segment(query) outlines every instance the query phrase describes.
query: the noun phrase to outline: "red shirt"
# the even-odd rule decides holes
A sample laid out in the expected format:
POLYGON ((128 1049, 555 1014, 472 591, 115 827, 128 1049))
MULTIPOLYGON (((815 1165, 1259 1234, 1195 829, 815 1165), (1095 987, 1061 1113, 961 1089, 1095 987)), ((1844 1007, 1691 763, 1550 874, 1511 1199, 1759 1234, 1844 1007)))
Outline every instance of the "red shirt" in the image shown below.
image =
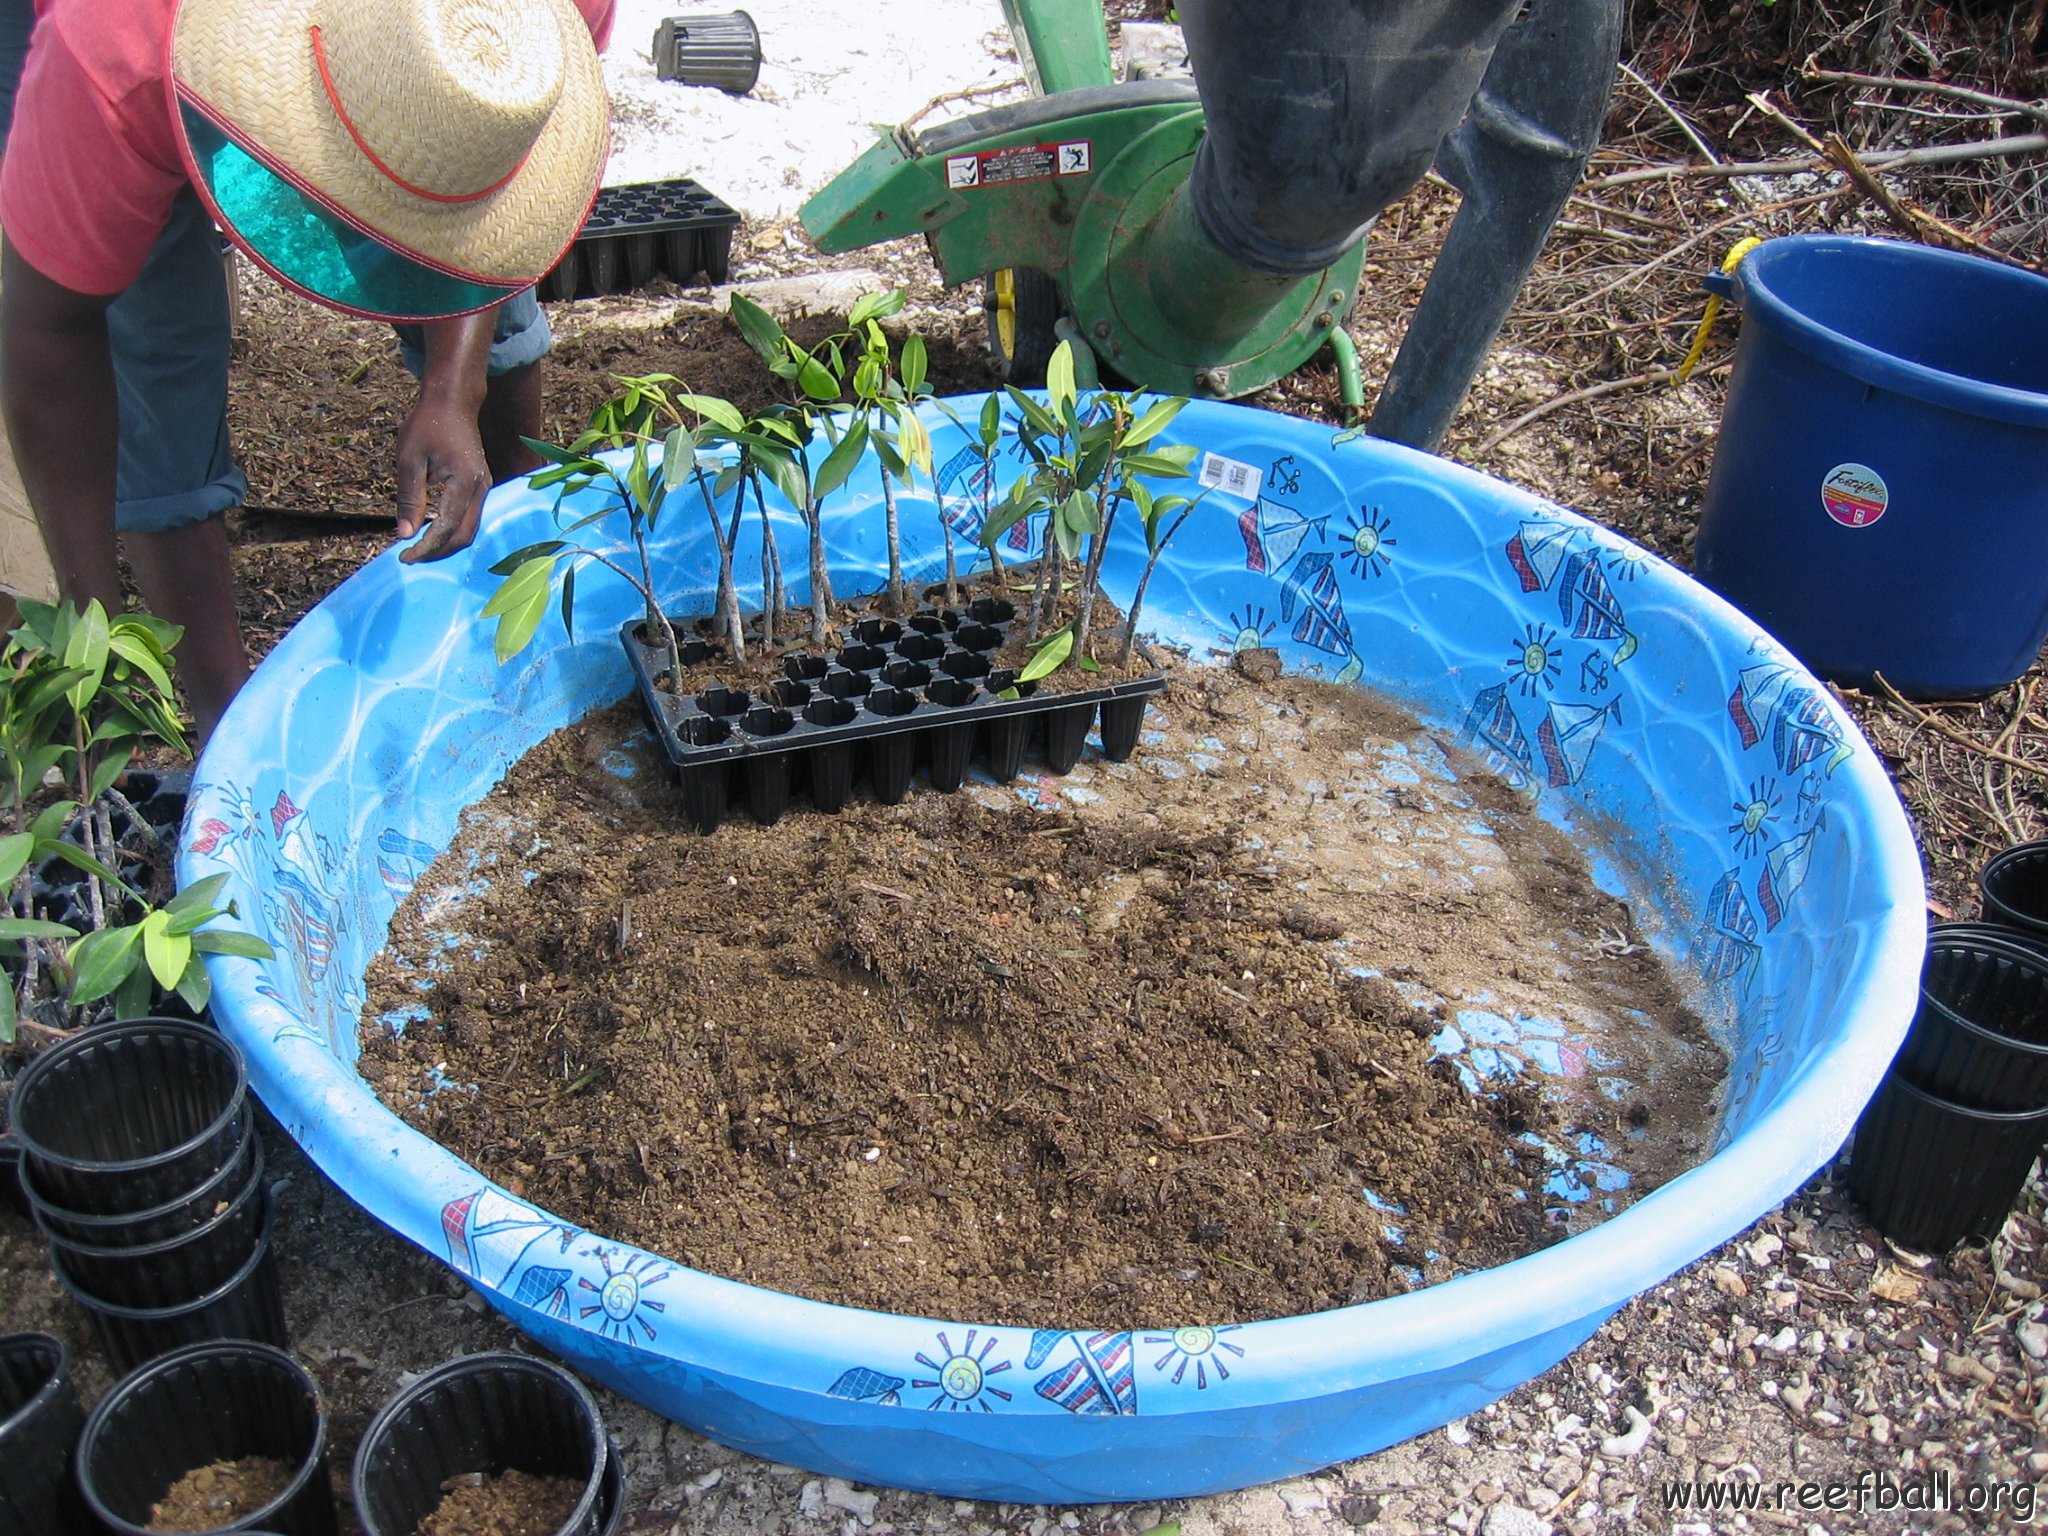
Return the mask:
MULTIPOLYGON (((0 180, 0 224, 14 248, 43 275, 78 293, 117 295, 136 279, 188 176, 179 152, 165 80, 166 40, 176 0, 125 0, 118 8, 102 0, 37 0, 38 21, 20 88, 0 180)), ((616 0, 575 0, 601 52, 608 41, 616 0)))

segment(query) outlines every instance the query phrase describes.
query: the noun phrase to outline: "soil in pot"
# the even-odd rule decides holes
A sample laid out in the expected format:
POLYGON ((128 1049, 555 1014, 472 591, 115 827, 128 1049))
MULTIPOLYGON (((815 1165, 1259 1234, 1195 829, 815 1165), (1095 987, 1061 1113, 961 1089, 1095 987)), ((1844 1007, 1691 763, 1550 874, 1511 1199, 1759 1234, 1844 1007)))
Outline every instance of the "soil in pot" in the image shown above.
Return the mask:
POLYGON ((153 1507, 147 1529, 154 1532, 207 1532, 231 1527, 243 1517, 275 1501, 291 1483, 294 1469, 270 1457, 251 1456, 199 1466, 183 1474, 153 1507))
POLYGON ((1026 1326, 1175 1327, 1191 1319, 1248 1321, 1369 1299, 1512 1258, 1603 1216, 1701 1158, 1725 1062, 1576 845, 1535 817, 1526 797, 1365 692, 1302 678, 1181 665, 1128 763, 1085 759, 1072 773, 932 792, 697 836, 684 826, 636 705, 600 711, 536 747, 482 803, 407 902, 369 979, 361 1068, 388 1105, 512 1190, 570 1219, 711 1272, 854 1306, 1026 1326))
POLYGON ((555 1536, 573 1512, 583 1491, 582 1482, 539 1476, 512 1468, 495 1475, 469 1474, 448 1480, 440 1504, 417 1526, 415 1536, 555 1536))

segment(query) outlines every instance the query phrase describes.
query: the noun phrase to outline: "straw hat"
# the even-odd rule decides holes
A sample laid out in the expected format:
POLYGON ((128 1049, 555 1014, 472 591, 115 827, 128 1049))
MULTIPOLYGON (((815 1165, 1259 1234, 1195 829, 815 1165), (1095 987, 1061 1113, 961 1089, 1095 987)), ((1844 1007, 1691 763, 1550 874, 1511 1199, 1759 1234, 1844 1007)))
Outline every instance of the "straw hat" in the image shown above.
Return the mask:
POLYGON ((192 178, 224 229, 279 279, 335 307, 386 318, 430 318, 478 309, 540 279, 575 238, 598 190, 607 146, 608 106, 591 34, 571 0, 178 0, 172 25, 170 73, 180 140, 192 178))

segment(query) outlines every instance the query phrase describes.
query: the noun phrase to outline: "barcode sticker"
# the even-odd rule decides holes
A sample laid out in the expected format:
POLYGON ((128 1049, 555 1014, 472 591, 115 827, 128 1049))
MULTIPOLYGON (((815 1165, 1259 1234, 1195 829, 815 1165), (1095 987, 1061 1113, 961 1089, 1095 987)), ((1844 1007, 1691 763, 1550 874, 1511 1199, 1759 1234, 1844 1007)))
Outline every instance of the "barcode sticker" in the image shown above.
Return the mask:
POLYGON ((1249 464, 1212 453, 1204 453, 1197 480, 1201 486, 1248 499, 1255 499, 1262 479, 1261 471, 1249 464))

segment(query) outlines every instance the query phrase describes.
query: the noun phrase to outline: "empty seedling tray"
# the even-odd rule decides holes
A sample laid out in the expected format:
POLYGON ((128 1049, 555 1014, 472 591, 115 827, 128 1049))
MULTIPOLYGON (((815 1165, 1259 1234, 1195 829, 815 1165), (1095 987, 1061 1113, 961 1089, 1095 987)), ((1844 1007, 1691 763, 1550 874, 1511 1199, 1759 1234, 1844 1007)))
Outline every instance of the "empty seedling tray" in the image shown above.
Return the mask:
POLYGON ((720 283, 728 277, 732 233, 739 221, 738 213, 691 178, 602 188, 577 240, 540 284, 541 297, 552 300, 597 296, 634 290, 661 274, 682 285, 702 272, 705 282, 720 283))
MULTIPOLYGON (((642 640, 643 620, 630 621, 621 632, 648 713, 678 778, 688 819, 703 833, 715 830, 735 797, 764 825, 778 820, 800 783, 818 811, 842 809, 863 769, 874 798, 891 805, 901 800, 920 761, 940 791, 957 790, 977 757, 999 783, 1016 776, 1026 751, 1034 748, 1053 773, 1071 770, 1099 710, 1105 757, 1122 762, 1135 746, 1148 696, 1165 688, 1163 671, 1078 690, 1054 692, 996 666, 993 659, 1009 638, 1016 611, 1007 599, 982 597, 958 609, 926 607, 901 620, 871 616, 854 622, 848 643, 833 651, 789 653, 772 680, 753 679, 746 688, 714 684, 683 697, 656 685, 669 666, 666 649, 642 640)), ((685 640, 681 655, 686 670, 704 667, 718 654, 704 641, 685 640)))

